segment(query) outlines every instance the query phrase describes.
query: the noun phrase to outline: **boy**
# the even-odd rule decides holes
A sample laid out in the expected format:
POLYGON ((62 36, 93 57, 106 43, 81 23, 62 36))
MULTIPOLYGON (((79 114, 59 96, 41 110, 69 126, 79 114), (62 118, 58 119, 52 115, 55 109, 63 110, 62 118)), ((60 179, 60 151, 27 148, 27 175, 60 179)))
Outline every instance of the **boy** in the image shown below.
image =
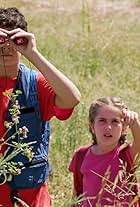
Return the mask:
MULTIPOLYGON (((3 92, 6 90, 12 91, 19 88, 22 92, 22 94, 19 98, 19 102, 22 110, 21 111, 20 122, 22 126, 26 124, 29 130, 28 141, 32 141, 36 138, 37 143, 34 147, 35 153, 35 162, 27 166, 19 176, 14 176, 11 181, 0 186, 0 204, 6 207, 12 207, 16 201, 15 196, 26 202, 31 207, 48 207, 52 204, 48 193, 46 180, 49 175, 50 169, 47 157, 48 157, 49 133, 49 120, 54 116, 61 120, 69 118, 72 113, 73 109, 80 101, 80 93, 76 86, 41 54, 37 49, 34 34, 27 32, 27 23, 24 16, 15 8, 5 8, 7 9, 0 8, 0 98, 1 102, 0 111, 0 137, 2 137, 6 130, 4 126, 4 121, 8 119, 7 113, 9 106, 9 101, 7 97, 3 96, 3 92), (19 63, 21 54, 25 56, 39 71, 38 73, 29 69, 24 65, 19 63)), ((3 146, 1 152, 3 154, 7 146, 3 146)), ((23 158, 17 157, 17 161, 20 161, 24 162, 23 158)))

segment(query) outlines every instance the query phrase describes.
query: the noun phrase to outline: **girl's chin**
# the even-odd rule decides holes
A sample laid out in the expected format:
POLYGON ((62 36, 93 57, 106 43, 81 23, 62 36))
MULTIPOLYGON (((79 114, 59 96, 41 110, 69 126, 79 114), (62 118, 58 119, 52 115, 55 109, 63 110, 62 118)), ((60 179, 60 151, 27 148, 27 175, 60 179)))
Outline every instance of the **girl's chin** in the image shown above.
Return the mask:
POLYGON ((114 139, 112 138, 106 138, 102 139, 101 143, 105 146, 114 146, 112 145, 116 146, 118 144, 118 140, 114 141, 114 139))

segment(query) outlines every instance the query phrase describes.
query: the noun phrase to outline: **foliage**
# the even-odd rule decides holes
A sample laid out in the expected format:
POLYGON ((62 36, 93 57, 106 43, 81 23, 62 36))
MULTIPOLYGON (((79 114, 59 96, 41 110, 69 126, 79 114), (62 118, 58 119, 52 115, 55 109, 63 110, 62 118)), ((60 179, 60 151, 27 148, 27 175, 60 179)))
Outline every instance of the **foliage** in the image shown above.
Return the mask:
MULTIPOLYGON (((4 135, 3 136, 0 140, 1 141, 0 146, 1 148, 6 145, 8 149, 3 153, 5 154, 0 154, 0 181, 1 181, 0 185, 4 184, 7 181, 11 181, 13 176, 15 175, 19 175, 24 168, 24 164, 21 162, 16 162, 12 159, 20 153, 27 157, 28 158, 30 162, 31 161, 34 155, 34 154, 32 150, 32 146, 33 142, 24 143, 24 139, 27 139, 28 130, 25 125, 21 128, 18 128, 18 123, 20 122, 19 118, 20 110, 20 106, 18 102, 17 98, 21 93, 22 92, 18 90, 14 92, 7 91, 3 92, 3 95, 7 97, 9 99, 10 103, 9 113, 10 113, 12 119, 11 122, 5 121, 5 126, 7 129, 4 135), (5 138, 7 134, 12 128, 13 126, 15 129, 15 133, 5 139, 5 138), (13 150, 9 153, 9 146, 11 148, 12 146, 13 150), (15 141, 15 139, 18 135, 18 141, 15 141)), ((27 203, 23 205, 27 207, 27 203)), ((22 203, 24 202, 22 201, 18 201, 22 203)))

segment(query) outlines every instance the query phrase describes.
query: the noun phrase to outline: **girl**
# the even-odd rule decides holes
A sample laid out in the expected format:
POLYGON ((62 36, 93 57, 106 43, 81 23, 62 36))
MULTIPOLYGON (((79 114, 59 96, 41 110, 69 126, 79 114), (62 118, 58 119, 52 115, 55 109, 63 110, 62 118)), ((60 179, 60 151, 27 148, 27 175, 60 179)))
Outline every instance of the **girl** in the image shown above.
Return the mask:
POLYGON ((132 134, 133 140, 132 144, 129 144, 125 149, 126 155, 129 155, 129 160, 134 160, 135 156, 140 153, 140 122, 138 119, 138 115, 136 112, 130 111, 127 107, 119 98, 113 97, 105 97, 107 98, 102 98, 91 104, 89 111, 89 128, 92 135, 93 141, 93 145, 86 147, 82 147, 76 151, 71 162, 69 166, 69 171, 73 172, 74 182, 74 195, 77 196, 81 193, 83 193, 84 200, 79 204, 81 207, 108 206, 113 206, 117 207, 121 206, 125 207, 130 206, 131 201, 134 194, 132 187, 134 185, 129 184, 132 177, 128 173, 128 166, 125 166, 128 162, 124 153, 124 144, 126 140, 125 137, 126 137, 128 128, 130 128, 132 134), (124 156, 125 158, 126 162, 124 160, 124 156), (80 193, 80 188, 82 188, 80 193))

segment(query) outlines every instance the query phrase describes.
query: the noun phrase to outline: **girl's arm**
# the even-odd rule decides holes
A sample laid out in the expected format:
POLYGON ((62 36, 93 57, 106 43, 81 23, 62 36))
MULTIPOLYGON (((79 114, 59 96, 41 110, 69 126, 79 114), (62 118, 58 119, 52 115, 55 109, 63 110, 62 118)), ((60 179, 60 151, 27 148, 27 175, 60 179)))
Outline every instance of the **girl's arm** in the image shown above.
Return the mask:
POLYGON ((136 119, 132 125, 133 126, 130 126, 131 131, 133 136, 132 151, 134 158, 137 154, 140 155, 140 123, 139 119, 136 119))
POLYGON ((73 203, 71 207, 79 207, 80 205, 79 201, 78 203, 78 198, 74 185, 74 174, 73 176, 73 180, 72 193, 72 201, 74 204, 73 203))
POLYGON ((133 139, 132 144, 132 153, 133 159, 136 155, 140 155, 140 122, 138 117, 138 113, 137 113, 133 111, 125 110, 124 112, 124 116, 125 124, 127 127, 128 125, 130 129, 132 134, 133 139))

